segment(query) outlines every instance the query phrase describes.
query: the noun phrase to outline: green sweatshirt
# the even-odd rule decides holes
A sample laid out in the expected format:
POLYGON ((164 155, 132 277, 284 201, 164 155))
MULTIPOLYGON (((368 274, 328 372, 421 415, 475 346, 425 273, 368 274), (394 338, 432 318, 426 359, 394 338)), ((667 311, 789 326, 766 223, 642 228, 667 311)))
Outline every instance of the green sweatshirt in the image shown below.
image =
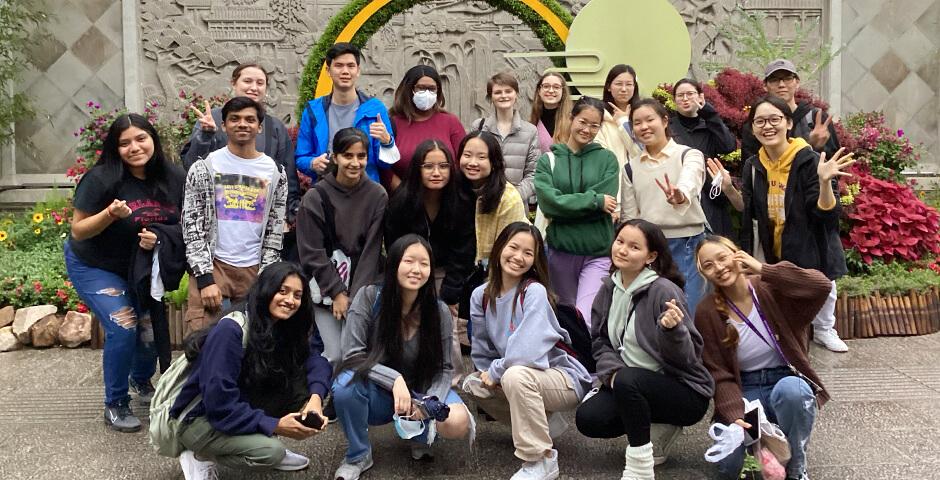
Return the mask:
POLYGON ((576 153, 572 151, 564 144, 553 144, 551 150, 556 157, 553 171, 546 153, 538 159, 535 176, 535 187, 539 205, 545 216, 551 220, 547 233, 546 242, 551 248, 572 254, 590 256, 608 256, 614 232, 612 217, 603 210, 605 194, 616 198, 620 177, 617 159, 612 152, 595 143, 590 143, 576 153))

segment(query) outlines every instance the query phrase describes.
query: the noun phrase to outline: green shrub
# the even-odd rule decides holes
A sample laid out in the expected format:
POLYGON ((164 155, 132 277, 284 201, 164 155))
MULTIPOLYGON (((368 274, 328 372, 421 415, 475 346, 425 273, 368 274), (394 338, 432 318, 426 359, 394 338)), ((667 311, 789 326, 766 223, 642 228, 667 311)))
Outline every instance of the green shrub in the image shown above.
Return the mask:
POLYGON ((850 275, 837 280, 837 288, 840 294, 844 294, 850 297, 871 295, 876 291, 886 295, 901 294, 913 291, 922 291, 934 287, 940 287, 940 273, 930 268, 921 268, 900 262, 894 262, 887 264, 878 261, 868 266, 868 272, 856 275, 850 275))

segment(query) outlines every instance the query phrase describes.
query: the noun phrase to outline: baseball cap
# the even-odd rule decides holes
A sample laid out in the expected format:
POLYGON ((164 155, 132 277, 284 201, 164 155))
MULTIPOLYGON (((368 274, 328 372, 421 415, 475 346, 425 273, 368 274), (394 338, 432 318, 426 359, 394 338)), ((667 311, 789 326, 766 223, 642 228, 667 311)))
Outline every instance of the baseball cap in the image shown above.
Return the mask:
POLYGON ((789 72, 798 77, 799 75, 793 62, 785 59, 776 59, 768 64, 765 69, 764 79, 765 81, 774 73, 782 70, 789 72))

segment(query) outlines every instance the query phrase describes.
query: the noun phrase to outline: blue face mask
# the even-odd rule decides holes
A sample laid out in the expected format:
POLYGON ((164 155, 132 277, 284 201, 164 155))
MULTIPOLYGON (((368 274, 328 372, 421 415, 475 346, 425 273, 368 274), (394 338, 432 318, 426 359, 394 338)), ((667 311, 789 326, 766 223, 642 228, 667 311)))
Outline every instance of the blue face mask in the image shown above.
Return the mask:
POLYGON ((404 417, 394 414, 393 419, 396 431, 402 439, 411 439, 420 435, 424 432, 426 427, 424 422, 419 420, 412 420, 409 415, 404 417))

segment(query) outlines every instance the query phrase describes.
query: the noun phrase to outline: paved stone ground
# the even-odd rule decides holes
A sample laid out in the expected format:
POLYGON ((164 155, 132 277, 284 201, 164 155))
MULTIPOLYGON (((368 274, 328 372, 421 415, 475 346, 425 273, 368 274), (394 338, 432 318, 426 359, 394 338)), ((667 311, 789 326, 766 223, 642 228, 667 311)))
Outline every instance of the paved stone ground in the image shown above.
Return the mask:
MULTIPOLYGON (((872 479, 940 479, 940 333, 931 336, 850 341, 851 352, 839 355, 813 347, 812 360, 834 398, 820 413, 809 454, 811 477, 815 480, 872 479)), ((177 461, 156 456, 149 446, 145 434, 119 434, 106 429, 102 420, 102 387, 100 350, 29 350, 0 354, 0 479, 182 479, 177 461)), ((437 460, 428 464, 412 463, 406 442, 399 441, 390 427, 373 429, 375 467, 363 477, 367 479, 507 479, 520 465, 513 457, 510 430, 495 423, 482 423, 473 453, 467 453, 464 443, 448 442, 436 447, 437 460)), ((559 440, 562 479, 620 478, 625 440, 598 441, 585 438, 572 429, 559 440)), ((312 457, 311 468, 302 473, 253 475, 223 470, 223 478, 285 479, 296 478, 329 479, 341 460, 346 446, 340 429, 334 425, 325 434, 305 442, 288 441, 289 447, 312 457)), ((684 432, 670 461, 657 468, 657 479, 714 479, 712 468, 701 456, 709 444, 704 421, 684 432)))

